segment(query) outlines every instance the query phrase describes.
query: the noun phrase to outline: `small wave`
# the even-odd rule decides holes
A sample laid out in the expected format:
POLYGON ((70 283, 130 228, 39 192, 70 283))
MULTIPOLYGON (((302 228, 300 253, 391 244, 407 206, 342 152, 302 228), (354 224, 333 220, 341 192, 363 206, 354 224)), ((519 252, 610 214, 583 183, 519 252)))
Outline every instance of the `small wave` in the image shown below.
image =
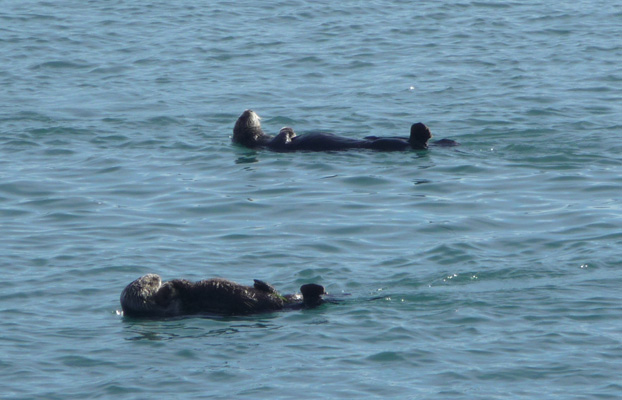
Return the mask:
POLYGON ((82 69, 92 67, 88 64, 84 63, 73 62, 67 61, 57 60, 55 61, 50 61, 42 63, 36 64, 30 67, 32 70, 45 69, 82 69))

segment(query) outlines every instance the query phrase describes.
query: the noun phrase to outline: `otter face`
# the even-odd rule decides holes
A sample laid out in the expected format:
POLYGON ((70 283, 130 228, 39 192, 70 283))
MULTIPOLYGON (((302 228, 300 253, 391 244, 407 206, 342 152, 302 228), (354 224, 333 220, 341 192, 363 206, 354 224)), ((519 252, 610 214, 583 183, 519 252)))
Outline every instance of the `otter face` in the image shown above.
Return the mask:
POLYGON ((247 108, 240 116, 236 122, 233 131, 233 136, 232 140, 234 143, 238 143, 248 147, 255 147, 260 136, 263 136, 263 132, 261 128, 260 117, 253 111, 247 108))
POLYGON ((247 117, 247 125, 250 127, 260 127, 260 121, 261 119, 258 114, 253 111, 254 110, 246 109, 242 115, 247 117))
POLYGON ((173 286, 168 282, 162 283, 160 276, 156 274, 147 274, 130 283, 122 292, 120 299, 124 315, 132 317, 135 316, 168 316, 179 315, 181 312, 181 303, 173 286))

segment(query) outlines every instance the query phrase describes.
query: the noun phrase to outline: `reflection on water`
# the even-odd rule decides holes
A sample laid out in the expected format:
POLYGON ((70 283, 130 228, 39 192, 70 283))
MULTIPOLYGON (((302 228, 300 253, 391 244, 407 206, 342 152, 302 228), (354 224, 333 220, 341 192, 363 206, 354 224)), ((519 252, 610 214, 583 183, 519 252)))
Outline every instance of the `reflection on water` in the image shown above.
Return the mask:
MULTIPOLYGON (((253 323, 234 323, 240 318, 213 316, 195 316, 193 317, 182 317, 156 321, 152 320, 148 321, 135 321, 128 322, 124 329, 128 335, 124 340, 133 341, 164 341, 176 339, 199 338, 216 337, 226 335, 232 335, 240 333, 246 333, 257 330, 277 330, 281 328, 281 325, 269 323, 264 320, 253 323), (210 329, 209 324, 210 320, 226 326, 210 329)), ((261 317, 265 319, 266 315, 261 317)))
POLYGON ((256 163, 260 162, 256 155, 258 153, 253 153, 253 155, 244 156, 238 157, 235 161, 236 164, 244 164, 256 163))

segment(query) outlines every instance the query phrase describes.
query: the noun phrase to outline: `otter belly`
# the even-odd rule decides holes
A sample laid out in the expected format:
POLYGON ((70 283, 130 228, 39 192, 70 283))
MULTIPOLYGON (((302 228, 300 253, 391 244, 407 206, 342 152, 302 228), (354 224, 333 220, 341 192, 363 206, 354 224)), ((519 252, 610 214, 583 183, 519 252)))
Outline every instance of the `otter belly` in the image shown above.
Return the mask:
POLYGON ((407 140, 399 138, 385 138, 355 139, 336 135, 329 133, 325 133, 315 132, 293 137, 290 141, 274 140, 267 145, 270 149, 278 151, 339 151, 353 149, 371 149, 383 151, 397 151, 409 149, 411 147, 407 140))

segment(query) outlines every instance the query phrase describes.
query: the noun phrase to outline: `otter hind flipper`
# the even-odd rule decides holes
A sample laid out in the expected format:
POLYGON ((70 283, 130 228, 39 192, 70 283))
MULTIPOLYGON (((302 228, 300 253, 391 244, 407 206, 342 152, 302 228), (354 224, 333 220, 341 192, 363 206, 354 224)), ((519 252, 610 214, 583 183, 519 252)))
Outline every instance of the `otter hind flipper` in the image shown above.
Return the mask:
POLYGON ((303 296, 303 302, 306 307, 314 307, 319 305, 323 303, 322 295, 327 294, 324 287, 321 285, 311 283, 300 286, 300 290, 303 296))
POLYGON ((410 136, 408 141, 414 149, 428 149, 428 140, 433 137, 429 129, 425 124, 419 122, 411 125, 410 136))

